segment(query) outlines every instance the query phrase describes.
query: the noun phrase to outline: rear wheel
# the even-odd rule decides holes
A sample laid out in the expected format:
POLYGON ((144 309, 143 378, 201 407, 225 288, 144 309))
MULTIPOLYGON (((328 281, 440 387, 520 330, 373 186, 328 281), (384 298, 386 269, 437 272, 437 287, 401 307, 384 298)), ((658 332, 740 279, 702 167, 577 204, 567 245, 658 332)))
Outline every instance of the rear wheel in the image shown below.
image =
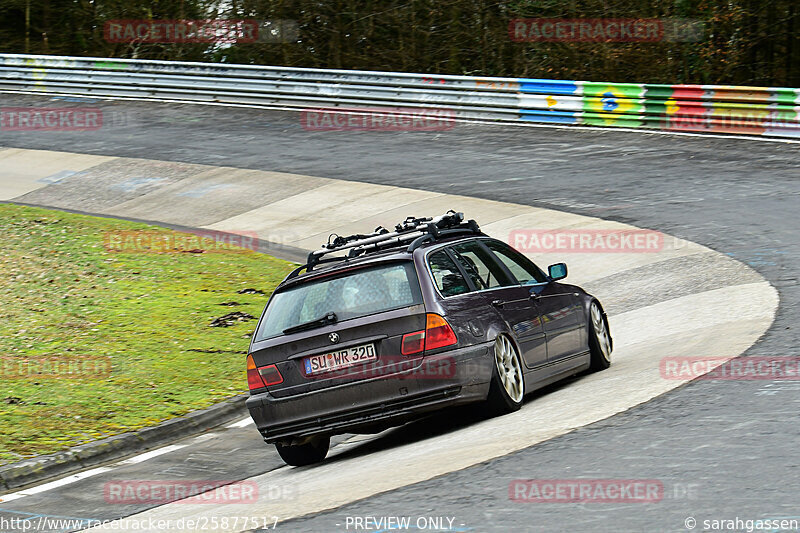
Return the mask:
POLYGON ((330 437, 310 437, 307 442, 300 444, 284 444, 276 443, 276 448, 280 456, 288 465, 295 466, 303 466, 321 462, 326 456, 329 450, 330 441, 330 437))
POLYGON ((598 371, 603 370, 609 367, 611 363, 611 356, 612 346, 610 334, 602 311, 598 303, 593 301, 590 305, 589 324, 590 371, 598 371))
POLYGON ((514 345, 507 335, 499 335, 496 340, 494 346, 494 357, 495 363, 487 401, 487 406, 491 414, 498 415, 512 412, 520 409, 524 395, 524 381, 520 357, 514 345))

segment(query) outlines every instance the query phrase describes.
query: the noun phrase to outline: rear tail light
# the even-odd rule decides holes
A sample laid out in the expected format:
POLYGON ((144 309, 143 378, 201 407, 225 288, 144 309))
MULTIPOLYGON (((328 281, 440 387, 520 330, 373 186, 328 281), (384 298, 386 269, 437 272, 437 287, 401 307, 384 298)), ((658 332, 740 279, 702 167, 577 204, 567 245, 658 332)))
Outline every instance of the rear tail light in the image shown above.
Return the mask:
POLYGON ((457 343, 457 339, 453 330, 449 324, 442 316, 428 312, 427 319, 425 341, 425 349, 430 350, 446 346, 452 345, 457 343))
POLYGON ((447 321, 438 314, 428 313, 426 317, 426 330, 405 334, 402 339, 401 350, 401 355, 410 355, 451 345, 456 344, 457 340, 455 333, 447 321))
POLYGON ((425 345, 425 331, 420 331, 412 333, 406 334, 402 337, 401 349, 401 355, 410 355, 424 351, 425 345))
POLYGON ((275 364, 272 364, 258 369, 262 379, 267 387, 279 384, 283 382, 283 378, 280 372, 277 368, 275 364))
POLYGON ((281 373, 274 364, 259 368, 255 364, 252 355, 248 355, 247 360, 247 376, 249 389, 251 391, 282 383, 283 379, 281 373))
POLYGON ((248 355, 247 360, 247 377, 249 390, 255 390, 263 388, 266 386, 263 381, 253 359, 252 355, 248 355))

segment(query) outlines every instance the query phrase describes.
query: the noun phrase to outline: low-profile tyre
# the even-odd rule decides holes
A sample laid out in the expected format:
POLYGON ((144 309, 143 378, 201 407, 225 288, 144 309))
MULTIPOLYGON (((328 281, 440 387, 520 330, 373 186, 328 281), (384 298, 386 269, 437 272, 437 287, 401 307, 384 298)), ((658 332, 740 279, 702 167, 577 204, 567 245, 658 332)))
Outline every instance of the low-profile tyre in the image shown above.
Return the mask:
POLYGON ((494 348, 494 367, 486 404, 490 415, 500 415, 519 410, 522 405, 525 391, 524 380, 520 356, 513 343, 507 335, 499 335, 495 341, 494 348))
POLYGON ((330 441, 330 437, 312 437, 309 441, 303 444, 295 445, 285 445, 276 443, 276 448, 280 456, 288 465, 295 466, 304 466, 320 462, 324 460, 329 450, 330 441))
POLYGON ((589 333, 590 362, 590 366, 589 370, 593 372, 603 370, 609 367, 611 363, 611 359, 612 343, 609 330, 602 310, 597 302, 593 301, 590 305, 588 335, 589 333))

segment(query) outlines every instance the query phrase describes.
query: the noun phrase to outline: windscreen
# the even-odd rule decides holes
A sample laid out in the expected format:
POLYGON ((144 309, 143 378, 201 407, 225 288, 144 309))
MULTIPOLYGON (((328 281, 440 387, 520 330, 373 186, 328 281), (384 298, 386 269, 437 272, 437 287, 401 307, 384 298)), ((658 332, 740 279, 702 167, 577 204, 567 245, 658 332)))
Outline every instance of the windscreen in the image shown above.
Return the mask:
POLYGON ((387 264, 355 270, 339 276, 326 278, 298 286, 275 294, 270 302, 255 338, 256 341, 272 338, 282 334, 284 330, 322 318, 333 311, 339 322, 416 304, 423 302, 413 263, 409 262, 387 264))

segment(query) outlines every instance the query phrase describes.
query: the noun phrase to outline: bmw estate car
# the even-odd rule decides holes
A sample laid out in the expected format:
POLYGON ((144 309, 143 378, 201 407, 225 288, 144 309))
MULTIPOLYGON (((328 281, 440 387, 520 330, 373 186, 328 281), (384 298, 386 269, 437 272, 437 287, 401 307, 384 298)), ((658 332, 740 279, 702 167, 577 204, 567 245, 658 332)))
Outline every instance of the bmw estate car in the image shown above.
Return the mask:
POLYGON ((612 339, 602 303, 581 288, 560 282, 568 275, 565 263, 551 265, 546 273, 508 244, 483 234, 474 220, 464 221, 464 214, 451 211, 439 217, 408 218, 392 231, 380 227, 372 234, 332 238, 323 248, 309 255, 307 263, 287 276, 270 297, 253 336, 247 360, 247 375, 250 394, 246 405, 266 443, 275 445, 284 462, 298 467, 322 461, 328 452, 331 436, 343 433, 375 433, 440 409, 479 401, 493 415, 519 410, 526 394, 553 382, 582 372, 606 369, 611 363, 612 339))

